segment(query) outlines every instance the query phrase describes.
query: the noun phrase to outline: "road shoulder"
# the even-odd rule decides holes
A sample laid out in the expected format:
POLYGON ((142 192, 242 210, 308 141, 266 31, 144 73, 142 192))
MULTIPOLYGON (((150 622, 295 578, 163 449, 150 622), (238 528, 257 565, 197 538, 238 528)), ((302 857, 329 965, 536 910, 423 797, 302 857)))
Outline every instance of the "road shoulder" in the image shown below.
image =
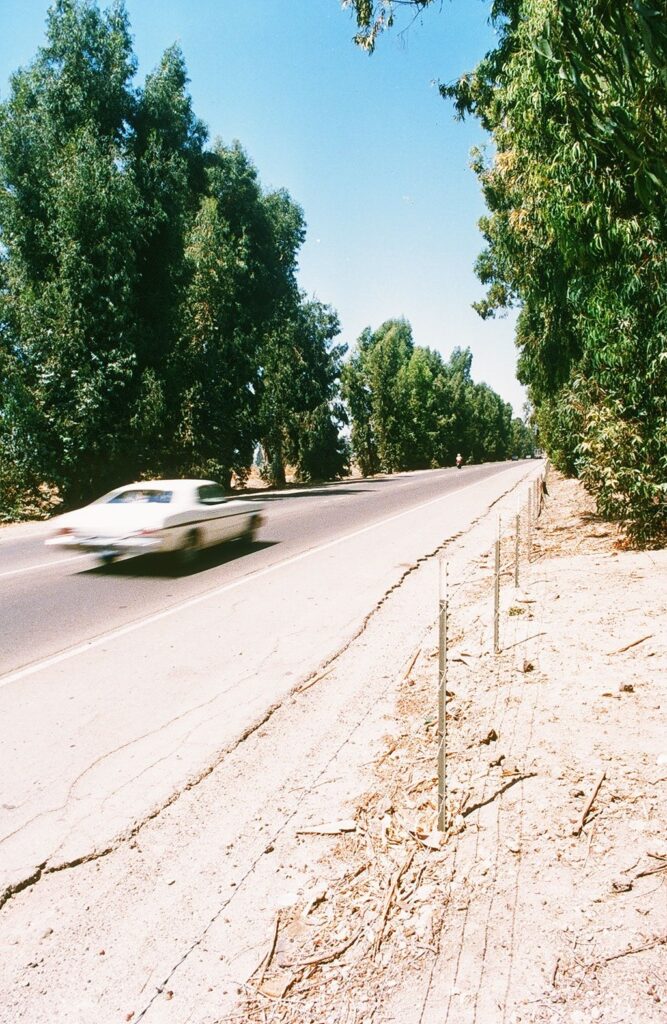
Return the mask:
MULTIPOLYGON (((617 553, 607 529, 595 521, 567 482, 565 498, 554 492, 533 537, 535 556, 518 592, 503 586, 500 656, 491 654, 490 558, 497 509, 447 549, 453 587, 450 623, 449 838, 435 832, 437 640, 433 627, 438 570, 437 558, 415 566, 391 592, 347 650, 276 710, 204 778, 108 854, 53 874, 9 900, 2 917, 6 953, 0 966, 0 988, 12 993, 1 1021, 137 1021, 213 1024, 224 1021, 451 1022, 659 1020, 664 1008, 664 835, 666 762, 660 706, 664 709, 665 648, 658 629, 665 602, 665 553, 617 553), (572 834, 603 770, 604 776, 579 836, 572 834)), ((499 508, 510 523, 516 496, 499 508)))
MULTIPOLYGON (((448 835, 435 831, 437 794, 434 697, 437 674, 437 635, 433 629, 424 638, 400 688, 395 714, 401 730, 377 757, 372 784, 354 800, 355 831, 341 836, 328 852, 342 879, 322 892, 316 905, 302 900, 280 919, 270 963, 255 980, 244 1005, 245 1020, 293 1022, 309 1020, 453 1024, 568 1021, 573 1024, 664 1021, 667 981, 664 973, 667 911, 667 751, 665 733, 667 647, 662 626, 667 605, 667 552, 620 552, 616 533, 597 521, 577 484, 553 478, 551 495, 533 537, 533 557, 518 590, 505 584, 501 609, 501 654, 492 654, 488 559, 471 568, 464 588, 453 598, 449 616, 448 835), (298 951, 288 950, 287 936, 301 935, 298 951)), ((511 559, 511 544, 505 545, 503 562, 511 559)))

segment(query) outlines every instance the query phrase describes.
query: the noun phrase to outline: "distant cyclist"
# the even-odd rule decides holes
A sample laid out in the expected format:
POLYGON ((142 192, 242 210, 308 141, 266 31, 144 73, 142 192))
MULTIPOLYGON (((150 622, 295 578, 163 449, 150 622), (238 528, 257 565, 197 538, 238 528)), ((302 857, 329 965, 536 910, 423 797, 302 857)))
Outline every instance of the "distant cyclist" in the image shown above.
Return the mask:
POLYGON ((460 453, 456 455, 456 467, 460 469, 462 465, 463 460, 461 455, 460 453))

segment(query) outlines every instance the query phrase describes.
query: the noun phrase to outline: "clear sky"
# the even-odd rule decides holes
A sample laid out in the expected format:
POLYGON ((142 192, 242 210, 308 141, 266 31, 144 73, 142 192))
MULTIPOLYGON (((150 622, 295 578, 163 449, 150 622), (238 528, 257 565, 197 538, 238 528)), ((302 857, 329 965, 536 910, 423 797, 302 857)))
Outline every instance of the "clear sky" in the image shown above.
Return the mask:
MULTIPOLYGON (((415 342, 440 350, 447 357, 455 345, 472 348, 474 380, 485 380, 520 412, 525 394, 515 378, 514 318, 481 321, 470 305, 484 293, 472 268, 483 241, 475 225, 484 209, 477 182, 469 166, 469 149, 486 141, 476 122, 455 123, 451 106, 438 96, 437 82, 448 82, 473 66, 493 44, 493 32, 487 21, 490 4, 484 0, 441 0, 410 25, 385 35, 371 57, 353 45, 354 21, 337 0, 127 0, 141 80, 156 65, 163 50, 176 41, 185 55, 195 113, 208 125, 211 139, 239 140, 253 160, 265 188, 285 187, 304 210, 309 232, 300 257, 300 287, 339 311, 343 340, 351 346, 365 325, 375 328, 388 318, 403 316, 412 324, 415 342)), ((0 97, 7 98, 10 72, 30 62, 43 39, 48 0, 0 0, 0 97)))

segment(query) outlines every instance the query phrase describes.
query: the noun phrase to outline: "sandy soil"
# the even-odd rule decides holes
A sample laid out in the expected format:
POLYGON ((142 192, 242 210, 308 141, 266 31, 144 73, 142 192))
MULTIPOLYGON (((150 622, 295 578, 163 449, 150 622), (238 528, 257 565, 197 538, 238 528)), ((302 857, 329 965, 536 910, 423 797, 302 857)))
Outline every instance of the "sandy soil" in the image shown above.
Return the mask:
POLYGON ((437 630, 432 622, 438 570, 434 557, 406 567, 404 579, 381 602, 357 637, 323 672, 294 691, 204 777, 100 856, 51 874, 9 899, 1 914, 0 1024, 99 1024, 144 1021, 148 1024, 390 1024, 570 1024, 667 1022, 667 672, 667 552, 622 552, 615 530, 597 520, 578 484, 550 475, 545 506, 529 540, 523 514, 519 588, 514 586, 514 511, 524 483, 443 550, 449 566, 446 832, 437 831, 437 630), (493 654, 493 558, 489 551, 499 510, 504 515, 499 653, 493 654))
POLYGON ((514 537, 503 540, 499 654, 493 654, 491 555, 478 561, 451 587, 448 612, 447 821, 445 833, 437 831, 436 722, 434 694, 438 678, 437 631, 430 628, 404 667, 396 705, 397 728, 374 763, 372 785, 349 800, 346 819, 332 825, 315 872, 327 881, 278 913, 240 1006, 220 1020, 330 1024, 469 1024, 667 1022, 667 637, 663 623, 667 601, 667 552, 624 552, 614 529, 598 521, 582 488, 551 473, 543 511, 528 543, 524 518, 520 587, 513 586, 514 537))

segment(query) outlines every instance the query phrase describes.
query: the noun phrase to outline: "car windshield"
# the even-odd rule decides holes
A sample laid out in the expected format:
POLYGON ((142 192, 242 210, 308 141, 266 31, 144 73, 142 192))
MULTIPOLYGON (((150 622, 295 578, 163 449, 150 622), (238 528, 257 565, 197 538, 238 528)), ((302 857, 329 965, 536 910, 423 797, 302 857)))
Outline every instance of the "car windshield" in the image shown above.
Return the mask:
POLYGON ((108 503, 118 504, 121 503, 168 503, 172 500, 173 492, 169 490, 155 489, 132 488, 115 494, 108 499, 108 503))

